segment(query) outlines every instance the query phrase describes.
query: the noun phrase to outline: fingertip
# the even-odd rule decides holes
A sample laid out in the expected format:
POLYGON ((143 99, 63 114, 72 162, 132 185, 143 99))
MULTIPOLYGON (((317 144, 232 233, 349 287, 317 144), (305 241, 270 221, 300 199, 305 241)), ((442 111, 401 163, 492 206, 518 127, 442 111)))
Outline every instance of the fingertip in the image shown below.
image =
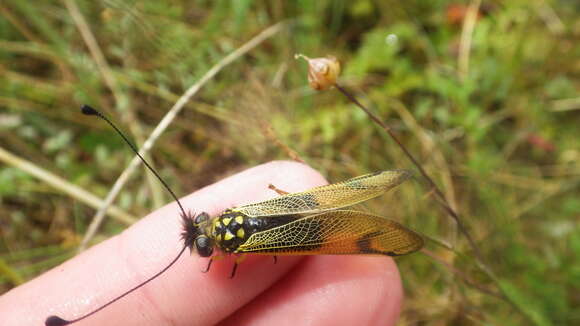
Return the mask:
MULTIPOLYGON (((302 191, 317 186, 322 185, 327 183, 324 177, 317 171, 306 164, 292 161, 273 161, 256 166, 224 179, 220 182, 200 190, 203 191, 208 190, 215 191, 214 187, 218 187, 224 184, 237 184, 242 183, 241 188, 245 188, 247 194, 251 194, 254 197, 246 199, 252 201, 266 199, 263 197, 272 197, 279 196, 273 191, 267 187, 271 184, 287 192, 302 191), (248 187, 247 181, 252 179, 254 187, 248 187)), ((244 194, 237 193, 230 196, 238 200, 246 200, 244 194)), ((220 189, 221 193, 227 189, 220 189)), ((237 206, 244 203, 236 203, 237 206)))
POLYGON ((221 323, 223 325, 249 324, 254 325, 289 325, 300 324, 329 325, 395 325, 400 313, 403 296, 402 287, 398 270, 392 258, 351 256, 315 256, 304 260, 268 291, 221 323))
MULTIPOLYGON (((178 206, 172 203, 152 213, 119 235, 103 242, 32 281, 11 291, 0 298, 0 314, 8 325, 41 324, 49 315, 54 314, 68 318, 75 318, 92 310, 162 269, 184 245, 178 240, 181 229, 178 206)), ((243 265, 236 280, 200 273, 200 266, 206 262, 195 257, 183 257, 166 273, 143 288, 86 320, 87 324, 115 323, 122 319, 127 324, 149 325, 170 320, 175 325, 197 323, 214 323, 223 316, 237 309, 273 283, 299 260, 289 259, 272 267, 265 268, 265 260, 254 259, 243 265), (141 311, 137 314, 127 315, 125 311, 141 311), (191 302, 197 302, 192 308, 191 302)), ((229 207, 273 197, 277 194, 268 188, 269 183, 287 191, 300 191, 326 183, 324 179, 318 172, 303 164, 285 161, 275 161, 246 170, 200 190, 182 199, 185 208, 208 212, 212 216, 229 207)))
POLYGON ((276 160, 258 166, 252 169, 261 170, 261 169, 274 171, 277 174, 281 176, 288 177, 292 180, 296 180, 302 182, 306 180, 312 181, 326 183, 325 179, 319 172, 308 165, 304 163, 294 161, 280 160, 276 160))

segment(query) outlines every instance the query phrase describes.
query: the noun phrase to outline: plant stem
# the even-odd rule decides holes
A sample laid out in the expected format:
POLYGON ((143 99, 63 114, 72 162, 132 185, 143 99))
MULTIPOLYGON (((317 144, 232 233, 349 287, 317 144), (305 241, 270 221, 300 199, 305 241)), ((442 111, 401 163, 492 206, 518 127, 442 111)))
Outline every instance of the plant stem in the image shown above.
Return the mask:
MULTIPOLYGON (((139 151, 142 156, 146 155, 153 146, 157 140, 187 103, 199 90, 225 67, 283 29, 288 24, 285 22, 281 22, 267 28, 244 44, 230 53, 213 66, 179 98, 158 124, 143 144, 139 151)), ((107 208, 111 205, 130 177, 136 169, 141 163, 140 158, 135 155, 127 168, 121 174, 107 195, 104 202, 95 215, 82 241, 79 251, 84 250, 90 240, 96 233, 104 219, 107 208)))
POLYGON ((457 213, 450 206, 445 196, 436 184, 423 168, 422 166, 401 142, 389 127, 355 98, 355 97, 344 88, 337 84, 333 85, 352 102, 360 108, 377 124, 382 127, 397 144, 408 158, 418 169, 431 188, 435 193, 437 197, 437 201, 444 209, 456 222, 460 231, 467 239, 476 256, 477 262, 480 268, 486 272, 491 278, 495 279, 494 274, 484 261, 481 252, 457 213))
MULTIPOLYGON (((500 292, 501 298, 507 301, 512 307, 523 315, 531 322, 537 325, 541 325, 534 316, 530 314, 528 310, 522 308, 520 304, 513 300, 512 296, 506 291, 505 286, 485 262, 479 248, 471 236, 466 227, 462 222, 457 212, 451 208, 445 196, 419 163, 401 142, 387 125, 371 112, 363 105, 351 94, 345 89, 337 84, 333 85, 352 102, 360 108, 376 123, 384 129, 397 144, 413 164, 418 168, 420 172, 437 196, 437 201, 456 222, 460 231, 466 238, 476 257, 476 261, 478 266, 495 284, 500 292)), ((484 293, 497 297, 496 293, 491 293, 479 287, 474 283, 467 282, 484 293)))

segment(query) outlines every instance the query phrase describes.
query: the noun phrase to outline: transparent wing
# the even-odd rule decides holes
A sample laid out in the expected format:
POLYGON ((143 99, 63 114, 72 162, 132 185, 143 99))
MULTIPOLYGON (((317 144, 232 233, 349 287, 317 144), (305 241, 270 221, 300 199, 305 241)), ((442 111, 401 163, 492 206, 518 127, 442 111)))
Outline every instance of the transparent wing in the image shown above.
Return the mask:
POLYGON ((283 255, 349 254, 378 254, 394 256, 408 254, 418 250, 423 246, 423 240, 418 234, 393 221, 374 215, 352 210, 337 210, 304 217, 283 225, 251 235, 236 251, 240 253, 249 253, 283 255))
POLYGON ((232 209, 252 217, 284 215, 293 214, 313 213, 350 206, 362 202, 380 195, 402 183, 411 176, 411 172, 406 170, 389 170, 361 176, 337 183, 313 188, 304 192, 292 193, 268 200, 232 209))

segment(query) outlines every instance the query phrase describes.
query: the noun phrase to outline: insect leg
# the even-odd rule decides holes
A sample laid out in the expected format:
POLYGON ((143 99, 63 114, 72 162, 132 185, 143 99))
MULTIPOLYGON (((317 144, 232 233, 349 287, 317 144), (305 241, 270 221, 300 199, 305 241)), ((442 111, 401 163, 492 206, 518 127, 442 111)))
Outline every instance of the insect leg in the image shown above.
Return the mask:
POLYGON ((202 273, 205 273, 209 272, 211 265, 212 265, 213 259, 210 258, 207 266, 205 270, 202 270, 202 273))
POLYGON ((234 263, 230 277, 230 279, 233 279, 235 275, 237 268, 238 264, 239 263, 235 262, 234 263))
POLYGON ((284 191, 280 189, 279 189, 272 184, 269 184, 268 188, 272 190, 273 190, 280 195, 285 195, 289 193, 285 191, 284 191))
POLYGON ((211 266, 214 260, 218 260, 223 258, 225 256, 221 255, 213 255, 215 256, 211 256, 209 259, 207 267, 205 270, 202 270, 202 273, 207 273, 210 269, 211 266))
POLYGON ((232 280, 235 275, 238 265, 245 260, 246 256, 244 255, 240 255, 238 256, 237 256, 234 262, 234 263, 230 277, 232 280))

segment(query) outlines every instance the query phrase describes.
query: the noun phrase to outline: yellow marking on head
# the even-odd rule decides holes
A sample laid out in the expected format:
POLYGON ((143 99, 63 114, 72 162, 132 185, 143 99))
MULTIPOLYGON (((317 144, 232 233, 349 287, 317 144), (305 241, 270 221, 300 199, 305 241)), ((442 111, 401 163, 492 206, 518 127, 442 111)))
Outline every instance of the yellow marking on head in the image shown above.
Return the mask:
POLYGON ((239 224, 243 224, 244 220, 243 216, 239 215, 235 217, 235 221, 239 224))
POLYGON ((238 230, 236 234, 237 236, 238 237, 243 239, 245 235, 245 232, 243 228, 241 228, 239 229, 238 230))
POLYGON ((230 239, 234 238, 234 236, 231 232, 227 231, 224 236, 224 240, 232 240, 230 239))
POLYGON ((222 235, 220 234, 219 233, 216 237, 216 242, 221 242, 222 240, 222 235))
POLYGON ((222 221, 225 226, 229 225, 230 221, 231 223, 232 218, 230 217, 231 218, 226 218, 222 219, 222 221))

